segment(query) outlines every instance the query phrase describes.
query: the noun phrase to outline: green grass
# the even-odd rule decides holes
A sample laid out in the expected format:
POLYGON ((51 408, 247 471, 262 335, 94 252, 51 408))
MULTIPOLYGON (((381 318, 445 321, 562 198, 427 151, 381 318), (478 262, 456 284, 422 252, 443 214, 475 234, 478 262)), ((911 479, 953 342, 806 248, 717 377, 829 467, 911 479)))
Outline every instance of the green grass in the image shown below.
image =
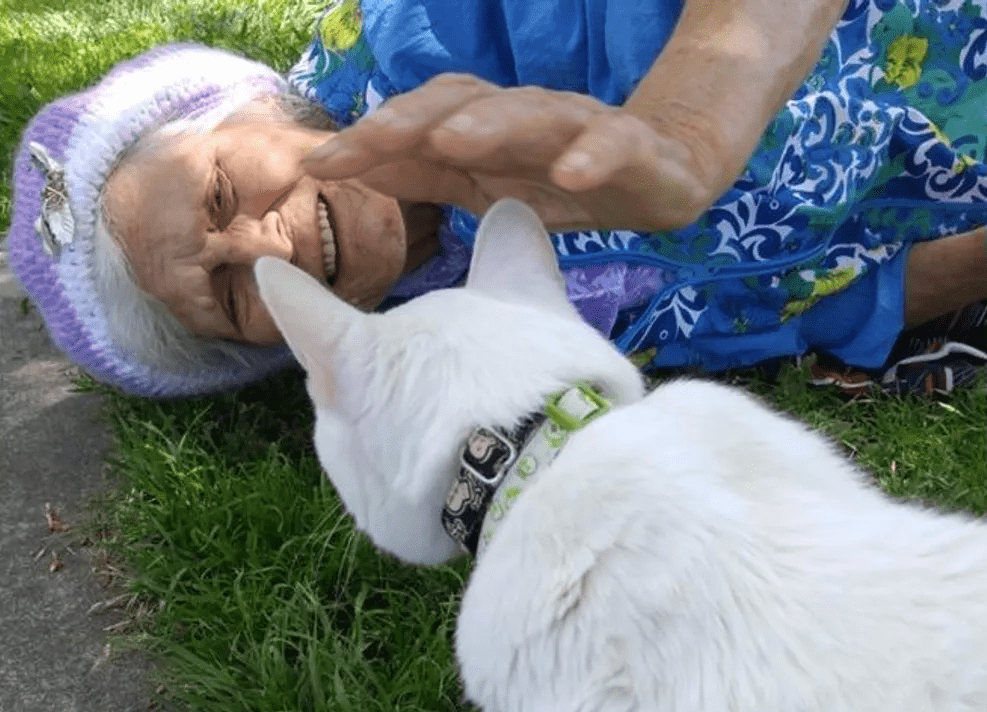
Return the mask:
POLYGON ((157 652, 167 662, 162 677, 169 696, 196 710, 454 710, 461 700, 450 644, 456 606, 466 572, 466 562, 434 570, 406 566, 376 552, 364 536, 355 534, 310 449, 311 412, 298 373, 290 372, 235 395, 164 403, 112 396, 107 411, 119 440, 111 464, 126 484, 98 509, 99 525, 132 572, 131 591, 158 607, 145 631, 130 637, 130 642, 157 652))
POLYGON ((118 61, 140 53, 165 41, 191 40, 236 50, 284 71, 292 65, 310 38, 317 12, 325 5, 319 0, 0 0, 0 157, 0 231, 5 230, 10 220, 10 163, 21 129, 42 105, 63 94, 89 86, 118 61))
MULTIPOLYGON (((157 654, 164 694, 180 708, 208 711, 451 710, 463 707, 451 650, 451 633, 467 563, 431 570, 406 567, 379 553, 353 528, 319 469, 310 445, 311 411, 298 373, 290 372, 233 395, 160 403, 110 394, 105 411, 118 440, 110 462, 122 485, 94 507, 91 527, 143 605, 122 642, 157 654)), ((285 70, 306 42, 319 4, 302 0, 113 0, 0 0, 0 231, 9 223, 10 158, 25 122, 46 101, 91 83, 115 62, 166 40, 193 39, 238 50, 285 70)), ((835 438, 893 494, 983 514, 987 508, 984 385, 958 392, 946 402, 883 398, 847 403, 832 391, 807 388, 805 372, 789 367, 774 386, 751 381, 746 385, 835 438)))
POLYGON ((288 373, 235 395, 163 404, 114 396, 107 410, 119 439, 113 463, 127 484, 119 493, 109 527, 135 572, 133 592, 162 604, 147 635, 137 638, 173 663, 164 673, 171 693, 194 710, 455 709, 459 695, 449 641, 454 612, 465 571, 464 565, 431 571, 407 567, 377 553, 364 537, 356 534, 321 472, 310 448, 311 413, 298 373, 288 373))
MULTIPOLYGON (((99 510, 100 528, 111 533, 110 545, 131 568, 131 590, 156 609, 143 631, 130 637, 128 642, 156 652, 164 662, 162 681, 170 698, 193 710, 451 710, 463 708, 451 647, 451 633, 468 562, 432 570, 409 567, 377 553, 364 536, 356 534, 322 475, 309 442, 312 417, 299 373, 290 372, 232 395, 164 403, 111 395, 106 410, 119 440, 111 464, 125 484, 99 510)), ((831 436, 895 495, 926 500, 946 508, 985 513, 987 399, 981 386, 959 391, 946 403, 929 400, 880 398, 847 402, 833 391, 807 388, 805 370, 785 368, 777 384, 747 381, 749 388, 831 436)))
POLYGON ((900 398, 885 396, 847 401, 833 389, 820 389, 808 385, 807 365, 801 369, 791 366, 783 369, 777 383, 770 386, 753 380, 747 385, 777 407, 800 418, 841 445, 848 455, 874 475, 878 484, 887 492, 900 498, 921 500, 948 510, 967 510, 980 515, 987 513, 987 401, 983 377, 978 385, 956 390, 947 400, 923 399, 911 396, 900 398))

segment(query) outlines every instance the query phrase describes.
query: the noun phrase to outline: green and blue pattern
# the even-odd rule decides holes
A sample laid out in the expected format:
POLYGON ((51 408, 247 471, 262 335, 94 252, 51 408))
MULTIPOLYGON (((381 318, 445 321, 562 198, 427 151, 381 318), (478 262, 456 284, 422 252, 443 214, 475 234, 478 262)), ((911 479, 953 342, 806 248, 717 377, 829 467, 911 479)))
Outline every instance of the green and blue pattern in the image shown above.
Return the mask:
MULTIPOLYGON (((902 254, 911 243, 960 232, 987 222, 987 0, 851 0, 814 70, 772 122, 742 176, 696 224, 671 232, 591 231, 552 235, 571 292, 590 288, 603 267, 617 263, 643 269, 654 286, 646 298, 625 299, 606 328, 617 345, 626 352, 644 354, 658 367, 696 365, 716 370, 804 352, 816 345, 807 313, 852 308, 839 299, 869 274, 900 275, 902 254)), ((375 28, 395 10, 379 0, 342 0, 326 11, 314 40, 290 76, 307 95, 320 101, 343 126, 353 121, 382 99, 413 86, 410 81, 380 69, 390 43, 376 40, 360 12, 372 17, 375 28)), ((475 217, 457 208, 448 209, 448 229, 470 246, 477 224, 475 217)), ((838 355, 853 366, 877 367, 872 346, 864 357, 851 336, 838 355)), ((421 62, 436 71, 468 70, 468 60, 427 55, 421 62)), ((901 276, 884 279, 875 300, 903 302, 901 276)), ((885 334, 866 336, 886 343, 885 357, 901 328, 900 321, 888 320, 885 334)), ((631 13, 642 4, 632 0, 596 0, 611 11, 623 2, 631 13)), ((504 0, 501 4, 523 14, 532 3, 504 0)), ((529 43, 550 54, 551 33, 542 41, 529 43)), ((402 0, 401 7, 440 4, 423 0, 402 0)))

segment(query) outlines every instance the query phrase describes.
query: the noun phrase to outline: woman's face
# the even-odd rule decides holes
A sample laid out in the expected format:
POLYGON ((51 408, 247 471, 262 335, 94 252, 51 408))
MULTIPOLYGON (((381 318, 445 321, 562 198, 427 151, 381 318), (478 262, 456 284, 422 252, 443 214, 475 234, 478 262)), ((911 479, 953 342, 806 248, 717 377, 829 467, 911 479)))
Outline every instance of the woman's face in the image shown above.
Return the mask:
POLYGON ((134 269, 138 287, 160 299, 195 334, 269 345, 283 340, 261 300, 251 270, 258 257, 268 255, 286 259, 331 287, 340 297, 365 310, 377 306, 404 270, 407 253, 406 227, 397 200, 373 191, 356 180, 333 182, 315 180, 304 173, 302 162, 308 152, 333 134, 288 122, 274 105, 266 103, 228 119, 210 132, 173 135, 126 160, 110 177, 104 189, 104 209, 112 229, 134 269))

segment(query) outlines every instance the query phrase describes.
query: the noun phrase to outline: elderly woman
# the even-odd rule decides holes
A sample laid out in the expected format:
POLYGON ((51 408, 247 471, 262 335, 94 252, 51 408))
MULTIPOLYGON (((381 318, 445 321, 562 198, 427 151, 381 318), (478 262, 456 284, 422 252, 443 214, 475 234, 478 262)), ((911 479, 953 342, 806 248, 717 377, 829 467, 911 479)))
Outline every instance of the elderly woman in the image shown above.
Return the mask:
MULTIPOLYGON (((146 396, 202 393, 248 382, 285 365, 290 357, 257 294, 251 267, 259 255, 279 255, 313 274, 351 302, 369 310, 458 282, 465 271, 477 215, 505 194, 527 200, 542 215, 553 236, 571 299, 586 319, 646 365, 657 368, 696 366, 714 371, 817 350, 847 366, 881 371, 895 384, 901 332, 987 297, 987 175, 984 122, 987 82, 987 13, 983 2, 788 0, 702 0, 460 3, 449 0, 336 0, 319 21, 315 39, 287 78, 235 55, 192 45, 166 46, 119 65, 94 87, 46 106, 26 129, 17 159, 10 258, 61 348, 99 379, 146 396)), ((930 359, 983 359, 981 309, 963 312, 969 343, 952 343, 958 324, 944 325, 930 359)))

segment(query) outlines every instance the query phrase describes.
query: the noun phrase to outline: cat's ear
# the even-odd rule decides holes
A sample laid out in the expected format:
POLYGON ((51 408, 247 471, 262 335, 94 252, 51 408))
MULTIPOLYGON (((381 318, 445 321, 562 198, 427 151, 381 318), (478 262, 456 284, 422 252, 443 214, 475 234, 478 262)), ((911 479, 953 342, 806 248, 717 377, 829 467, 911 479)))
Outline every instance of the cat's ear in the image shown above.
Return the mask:
POLYGON ((354 321, 364 316, 361 312, 335 295, 310 275, 283 260, 271 257, 261 257, 255 263, 254 272, 261 297, 278 328, 295 357, 307 372, 309 393, 318 406, 329 407, 333 402, 333 379, 331 375, 331 359, 335 342, 354 321))
POLYGON ((566 297, 565 284, 557 262, 557 257, 541 221, 535 212, 522 202, 512 199, 501 199, 492 206, 481 221, 476 238, 466 287, 490 294, 506 301, 528 304, 563 315, 578 318, 578 314, 566 297))

